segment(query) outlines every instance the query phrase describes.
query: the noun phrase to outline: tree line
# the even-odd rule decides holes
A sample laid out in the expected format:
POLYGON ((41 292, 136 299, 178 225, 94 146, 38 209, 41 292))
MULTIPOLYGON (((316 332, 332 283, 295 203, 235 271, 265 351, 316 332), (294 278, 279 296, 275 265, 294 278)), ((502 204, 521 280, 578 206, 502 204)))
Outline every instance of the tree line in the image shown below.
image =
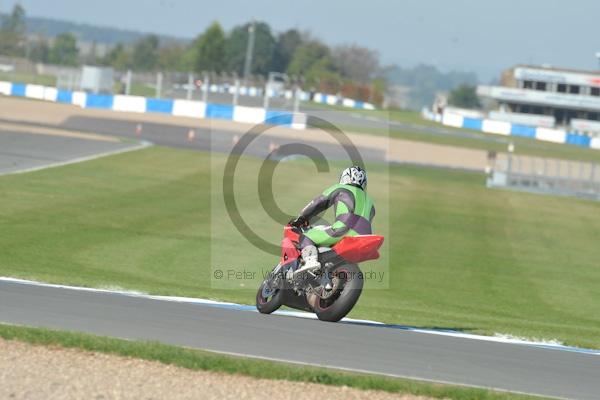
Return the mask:
POLYGON ((89 63, 112 67, 119 70, 147 71, 208 72, 235 74, 241 77, 243 73, 250 28, 254 30, 255 39, 251 70, 251 74, 265 77, 271 72, 285 73, 304 88, 340 94, 364 100, 380 101, 385 85, 379 62, 379 56, 376 51, 354 44, 339 45, 331 47, 308 33, 293 28, 276 34, 266 22, 253 21, 237 26, 226 32, 218 22, 214 22, 190 42, 161 40, 157 35, 147 35, 132 43, 119 43, 101 58, 93 56, 84 57, 80 54, 76 36, 71 33, 62 33, 51 40, 41 36, 34 39, 26 37, 25 9, 17 3, 9 15, 4 18, 0 27, 0 55, 24 57, 36 62, 73 66, 89 63))
POLYGON ((10 14, 2 19, 0 26, 0 55, 15 57, 24 57, 32 61, 63 65, 75 66, 80 64, 79 54, 79 50, 77 46, 77 40, 74 35, 67 33, 62 34, 56 37, 51 46, 47 39, 41 37, 31 41, 27 39, 26 33, 25 14, 25 10, 21 5, 17 3, 10 14))

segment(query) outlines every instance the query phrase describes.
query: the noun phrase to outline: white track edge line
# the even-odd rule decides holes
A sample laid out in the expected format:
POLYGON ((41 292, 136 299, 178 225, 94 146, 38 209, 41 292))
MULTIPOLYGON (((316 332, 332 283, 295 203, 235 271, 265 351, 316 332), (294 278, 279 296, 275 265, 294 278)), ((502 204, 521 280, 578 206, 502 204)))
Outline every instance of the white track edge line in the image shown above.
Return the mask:
POLYGON ((33 172, 80 163, 110 156, 131 152, 141 150, 154 145, 153 143, 146 141, 141 141, 141 142, 133 146, 109 151, 81 157, 59 162, 47 164, 35 167, 28 168, 12 171, 4 172, 0 172, 0 176, 4 176, 28 173, 33 172))
MULTIPOLYGON (((600 350, 582 348, 553 343, 534 341, 505 337, 486 336, 446 330, 424 329, 414 327, 390 324, 376 321, 345 318, 340 322, 385 327, 402 331, 474 340, 517 345, 522 345, 546 349, 557 350, 590 355, 600 356, 600 350)), ((259 312, 253 306, 207 299, 172 296, 152 295, 133 291, 104 289, 81 287, 47 283, 8 277, 0 277, 0 282, 15 283, 25 285, 97 293, 112 294, 151 300, 183 303, 222 307, 239 311, 259 312)), ((310 319, 316 319, 316 315, 307 312, 282 310, 275 312, 275 314, 292 317, 310 319)))

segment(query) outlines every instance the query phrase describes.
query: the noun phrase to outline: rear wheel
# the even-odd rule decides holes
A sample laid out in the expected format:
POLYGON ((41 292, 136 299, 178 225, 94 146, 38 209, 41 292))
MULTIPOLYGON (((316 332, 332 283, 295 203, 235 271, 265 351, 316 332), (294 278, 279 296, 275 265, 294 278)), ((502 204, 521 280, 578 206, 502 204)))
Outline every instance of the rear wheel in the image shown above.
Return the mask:
POLYGON ((261 285, 258 290, 256 297, 256 306, 259 312, 263 314, 270 314, 280 308, 282 304, 282 291, 279 289, 273 289, 271 286, 271 279, 266 279, 261 285))
POLYGON ((320 321, 337 322, 346 316, 352 309, 360 297, 364 283, 364 279, 362 273, 356 264, 346 264, 335 268, 332 274, 332 278, 333 288, 330 293, 322 292, 322 297, 316 300, 314 310, 320 321))

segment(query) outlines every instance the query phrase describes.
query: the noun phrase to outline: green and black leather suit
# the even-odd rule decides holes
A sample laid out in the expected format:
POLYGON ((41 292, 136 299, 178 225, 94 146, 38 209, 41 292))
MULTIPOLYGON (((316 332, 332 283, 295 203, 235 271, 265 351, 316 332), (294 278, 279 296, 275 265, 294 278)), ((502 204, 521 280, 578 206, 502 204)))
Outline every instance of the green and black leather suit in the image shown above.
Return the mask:
POLYGON ((336 184, 326 190, 319 196, 310 202, 301 212, 301 217, 309 220, 333 206, 336 220, 331 226, 313 228, 304 233, 301 243, 302 248, 310 245, 331 247, 337 243, 345 236, 367 235, 373 233, 371 224, 375 215, 375 208, 371 199, 363 189, 354 185, 342 184, 336 184))

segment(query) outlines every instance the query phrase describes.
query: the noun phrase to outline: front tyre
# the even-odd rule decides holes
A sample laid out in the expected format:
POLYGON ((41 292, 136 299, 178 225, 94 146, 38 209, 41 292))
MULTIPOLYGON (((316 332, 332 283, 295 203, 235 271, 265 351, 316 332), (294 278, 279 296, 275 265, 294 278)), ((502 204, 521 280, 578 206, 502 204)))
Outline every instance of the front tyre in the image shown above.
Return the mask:
POLYGON ((258 290, 256 297, 256 306, 258 311, 263 314, 270 314, 280 308, 282 304, 282 291, 279 289, 274 289, 270 288, 270 280, 266 279, 261 285, 258 290))
POLYGON ((332 278, 334 281, 334 285, 333 293, 329 294, 326 299, 322 298, 317 300, 314 309, 320 321, 337 322, 346 316, 352 309, 361 295, 364 283, 364 278, 362 273, 356 264, 344 264, 334 269, 332 273, 332 278))

